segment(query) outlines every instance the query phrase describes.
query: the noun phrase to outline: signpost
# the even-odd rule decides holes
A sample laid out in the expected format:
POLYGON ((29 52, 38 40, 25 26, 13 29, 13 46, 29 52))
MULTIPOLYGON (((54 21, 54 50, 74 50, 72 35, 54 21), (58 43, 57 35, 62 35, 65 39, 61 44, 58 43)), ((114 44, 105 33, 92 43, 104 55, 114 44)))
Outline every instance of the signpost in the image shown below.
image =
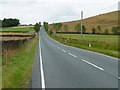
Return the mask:
POLYGON ((83 29, 83 24, 82 26, 83 22, 83 11, 81 11, 81 37, 82 39, 83 29))

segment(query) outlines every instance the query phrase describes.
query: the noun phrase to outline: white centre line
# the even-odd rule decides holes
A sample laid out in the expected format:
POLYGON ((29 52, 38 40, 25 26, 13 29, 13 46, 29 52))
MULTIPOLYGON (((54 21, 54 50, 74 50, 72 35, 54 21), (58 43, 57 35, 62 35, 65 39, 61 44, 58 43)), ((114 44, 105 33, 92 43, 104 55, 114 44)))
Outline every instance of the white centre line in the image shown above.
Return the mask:
POLYGON ((63 52, 67 52, 65 50, 61 49, 63 52))
POLYGON ((67 53, 70 55, 76 58, 77 56, 74 55, 70 53, 67 53))
POLYGON ((40 67, 41 77, 42 89, 43 90, 45 90, 45 80, 44 76, 43 65, 41 52, 41 48, 40 39, 39 40, 39 47, 40 59, 40 67))
POLYGON ((86 62, 86 63, 91 65, 100 70, 104 71, 104 69, 94 64, 87 61, 83 59, 80 59, 84 62, 86 62))
POLYGON ((59 47, 56 48, 61 49, 59 47))

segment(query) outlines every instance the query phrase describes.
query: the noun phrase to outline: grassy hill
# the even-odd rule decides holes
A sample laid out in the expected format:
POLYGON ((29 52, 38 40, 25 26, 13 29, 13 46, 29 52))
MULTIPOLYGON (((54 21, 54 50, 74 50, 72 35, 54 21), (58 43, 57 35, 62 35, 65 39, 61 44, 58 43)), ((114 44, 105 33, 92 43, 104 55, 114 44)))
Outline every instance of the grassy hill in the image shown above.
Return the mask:
MULTIPOLYGON (((113 33, 111 31, 112 27, 117 26, 118 26, 118 11, 113 11, 115 12, 111 12, 103 14, 102 14, 92 17, 87 18, 83 20, 83 25, 85 26, 86 30, 87 33, 91 33, 91 29, 93 28, 97 28, 98 25, 100 25, 101 29, 101 33, 104 33, 106 29, 107 29, 109 33, 113 33)), ((76 21, 66 22, 61 23, 63 24, 63 26, 60 31, 65 32, 63 31, 70 32, 77 32, 75 29, 75 27, 78 23, 79 25, 81 21, 79 20, 76 21), (67 27, 66 31, 64 27, 66 25, 67 27)), ((49 25, 50 30, 51 30, 55 31, 54 30, 52 27, 52 25, 49 25)))

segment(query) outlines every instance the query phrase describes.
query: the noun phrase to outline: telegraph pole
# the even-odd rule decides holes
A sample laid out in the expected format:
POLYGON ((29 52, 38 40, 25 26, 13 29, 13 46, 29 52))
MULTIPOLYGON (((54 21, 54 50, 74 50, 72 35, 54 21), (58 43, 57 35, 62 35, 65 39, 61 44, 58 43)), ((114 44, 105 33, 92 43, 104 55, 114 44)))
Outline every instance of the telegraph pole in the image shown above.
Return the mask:
POLYGON ((82 39, 83 29, 83 11, 81 11, 81 37, 82 39))

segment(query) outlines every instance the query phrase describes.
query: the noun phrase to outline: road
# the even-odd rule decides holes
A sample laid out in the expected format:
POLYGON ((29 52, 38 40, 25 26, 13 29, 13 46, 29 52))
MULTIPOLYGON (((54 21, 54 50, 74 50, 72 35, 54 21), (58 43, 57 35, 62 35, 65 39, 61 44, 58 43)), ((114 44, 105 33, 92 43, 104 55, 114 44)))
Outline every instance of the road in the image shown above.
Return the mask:
POLYGON ((115 58, 110 57, 105 55, 89 51, 68 46, 62 44, 54 40, 47 35, 44 30, 41 26, 40 33, 39 47, 40 51, 40 62, 36 63, 34 68, 38 69, 38 65, 40 70, 33 70, 35 74, 33 76, 33 83, 34 83, 36 79, 34 78, 39 77, 40 79, 36 80, 40 83, 39 84, 37 83, 32 87, 51 88, 118 88, 118 83, 119 79, 118 74, 118 60, 115 58), (41 84, 40 86, 38 85, 41 84), (39 71, 39 75, 38 73, 39 71))

